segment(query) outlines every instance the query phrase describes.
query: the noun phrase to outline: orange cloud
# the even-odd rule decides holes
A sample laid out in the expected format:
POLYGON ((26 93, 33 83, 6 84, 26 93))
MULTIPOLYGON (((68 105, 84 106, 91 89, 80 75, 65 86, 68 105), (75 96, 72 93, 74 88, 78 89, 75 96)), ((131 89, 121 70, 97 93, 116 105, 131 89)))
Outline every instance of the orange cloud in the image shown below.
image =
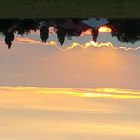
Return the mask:
POLYGON ((37 44, 41 44, 41 42, 39 41, 28 38, 23 38, 17 37, 16 40, 17 42, 22 43, 37 44))

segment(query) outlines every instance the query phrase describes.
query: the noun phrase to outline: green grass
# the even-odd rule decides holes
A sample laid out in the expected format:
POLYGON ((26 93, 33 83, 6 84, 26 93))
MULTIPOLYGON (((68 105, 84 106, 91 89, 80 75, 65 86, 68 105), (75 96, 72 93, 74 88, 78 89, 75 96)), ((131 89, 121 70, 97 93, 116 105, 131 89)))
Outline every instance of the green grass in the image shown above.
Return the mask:
POLYGON ((37 17, 85 17, 133 17, 140 17, 140 0, 1 0, 0 3, 0 17, 2 18, 9 17, 13 18, 14 17, 28 18, 37 17))

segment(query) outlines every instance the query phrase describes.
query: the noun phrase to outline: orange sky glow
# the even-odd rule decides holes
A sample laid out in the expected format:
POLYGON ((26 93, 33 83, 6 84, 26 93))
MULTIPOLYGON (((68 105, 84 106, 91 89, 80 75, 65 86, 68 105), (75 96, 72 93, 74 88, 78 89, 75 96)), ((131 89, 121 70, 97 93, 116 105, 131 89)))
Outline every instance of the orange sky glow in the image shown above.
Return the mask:
MULTIPOLYGON (((104 33, 110 33, 112 31, 109 27, 105 26, 101 26, 98 30, 101 34, 101 32, 104 33)), ((86 35, 91 35, 92 34, 92 30, 90 29, 87 30, 82 32, 81 36, 86 35)))
POLYGON ((109 34, 112 30, 108 27, 106 26, 102 26, 99 28, 99 32, 109 32, 109 34))

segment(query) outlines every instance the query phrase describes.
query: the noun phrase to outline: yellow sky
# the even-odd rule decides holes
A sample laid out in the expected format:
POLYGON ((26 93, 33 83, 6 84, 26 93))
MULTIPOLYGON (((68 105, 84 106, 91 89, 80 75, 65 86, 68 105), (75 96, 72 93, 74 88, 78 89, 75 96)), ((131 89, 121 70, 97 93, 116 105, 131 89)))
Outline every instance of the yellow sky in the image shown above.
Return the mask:
POLYGON ((57 88, 23 87, 0 87, 0 139, 5 140, 20 140, 37 140, 41 139, 54 140, 72 140, 70 139, 77 140, 77 139, 84 140, 86 139, 91 140, 95 139, 104 140, 116 140, 120 138, 127 140, 133 139, 138 140, 140 137, 140 106, 139 101, 140 91, 133 90, 101 88, 95 89, 86 89, 82 88, 76 89, 57 88))

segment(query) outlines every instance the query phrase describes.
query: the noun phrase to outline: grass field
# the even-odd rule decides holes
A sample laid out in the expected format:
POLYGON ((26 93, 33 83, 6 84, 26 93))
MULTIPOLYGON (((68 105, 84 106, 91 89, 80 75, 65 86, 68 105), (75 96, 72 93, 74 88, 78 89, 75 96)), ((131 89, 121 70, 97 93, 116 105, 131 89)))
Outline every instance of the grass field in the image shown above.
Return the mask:
POLYGON ((140 17, 140 1, 138 0, 68 0, 19 0, 1 0, 0 9, 0 17, 2 18, 9 17, 13 18, 14 17, 24 17, 28 18, 35 17, 124 17, 140 17))

